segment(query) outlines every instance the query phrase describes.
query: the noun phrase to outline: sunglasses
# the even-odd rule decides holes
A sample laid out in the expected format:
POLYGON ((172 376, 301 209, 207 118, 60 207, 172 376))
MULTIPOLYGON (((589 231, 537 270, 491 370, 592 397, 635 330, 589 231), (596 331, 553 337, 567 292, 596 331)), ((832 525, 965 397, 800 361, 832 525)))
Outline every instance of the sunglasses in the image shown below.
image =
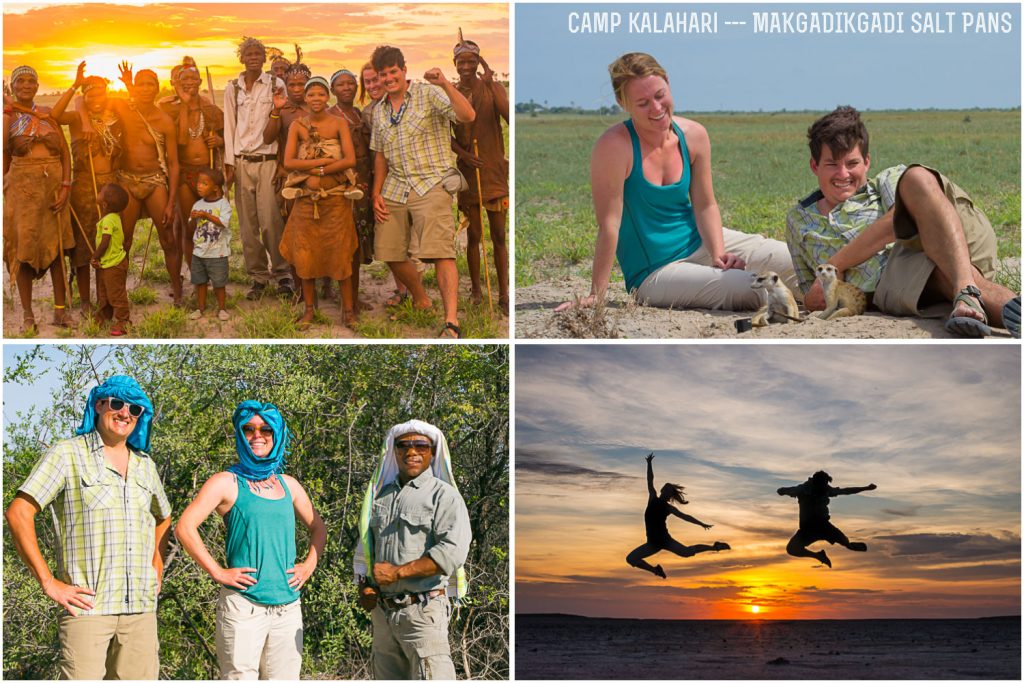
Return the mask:
POLYGON ((100 401, 108 404, 110 410, 114 412, 120 412, 126 405, 130 416, 137 418, 141 416, 145 409, 143 406, 126 402, 117 398, 107 398, 100 401))
POLYGON ((402 440, 395 442, 395 447, 403 451, 413 450, 414 449, 420 451, 426 451, 431 449, 431 444, 429 441, 421 440, 402 440))
POLYGON ((272 427, 268 425, 263 425, 258 428, 252 425, 246 424, 242 426, 242 433, 248 438, 250 438, 255 435, 257 431, 264 437, 273 437, 274 431, 272 427))

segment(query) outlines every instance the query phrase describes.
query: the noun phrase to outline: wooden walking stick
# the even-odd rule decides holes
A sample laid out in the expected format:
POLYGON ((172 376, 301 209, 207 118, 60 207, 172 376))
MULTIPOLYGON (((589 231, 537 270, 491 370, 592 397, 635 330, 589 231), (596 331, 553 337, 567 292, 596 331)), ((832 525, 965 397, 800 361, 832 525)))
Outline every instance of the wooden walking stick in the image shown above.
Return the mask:
POLYGON ((146 264, 148 259, 148 254, 154 229, 155 229, 155 221, 150 217, 151 224, 144 251, 144 256, 139 278, 136 287, 140 287, 142 284, 144 276, 146 264))
MULTIPOLYGON (((211 74, 208 66, 205 66, 207 85, 211 101, 216 106, 211 74)), ((209 152, 210 168, 215 168, 214 163, 214 152, 213 148, 209 148, 209 152)), ((202 116, 201 107, 201 98, 200 101, 200 116, 202 116)), ((210 132, 211 136, 213 134, 211 130, 210 132)))
MULTIPOLYGON (((489 312, 493 310, 493 303, 491 285, 489 278, 489 271, 484 231, 484 220, 485 214, 482 191, 481 177, 479 167, 475 168, 477 184, 480 213, 480 217, 481 233, 480 240, 483 256, 485 279, 487 284, 487 288, 489 307, 489 312)), ((479 158, 478 145, 478 141, 474 137, 473 142, 473 154, 479 158)))
MULTIPOLYGON (((58 226, 57 234, 58 248, 58 259, 60 266, 60 280, 63 284, 68 273, 64 260, 63 239, 63 230, 62 226, 58 226)), ((58 325, 64 327, 67 323, 67 307, 70 302, 69 290, 66 286, 65 293, 65 303, 62 309, 64 312, 58 325)), ((56 292, 54 292, 54 309, 58 307, 56 300, 56 292)), ((55 198, 59 198, 59 190, 55 198)))
POLYGON ((69 207, 73 219, 78 226, 86 245, 89 250, 91 255, 95 257, 95 250, 88 238, 84 230, 84 226, 69 202, 69 207))
POLYGON ((94 199, 97 211, 98 218, 102 218, 102 212, 99 205, 98 198, 98 190, 91 146, 86 151, 89 157, 91 177, 94 190, 94 199))

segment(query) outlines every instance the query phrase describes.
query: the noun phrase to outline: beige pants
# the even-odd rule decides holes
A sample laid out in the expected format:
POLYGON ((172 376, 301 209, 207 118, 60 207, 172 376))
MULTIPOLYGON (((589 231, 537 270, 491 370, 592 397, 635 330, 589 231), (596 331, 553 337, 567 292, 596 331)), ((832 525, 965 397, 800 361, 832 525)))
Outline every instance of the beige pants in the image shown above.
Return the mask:
POLYGON ((273 184, 277 168, 276 161, 249 162, 236 157, 235 174, 236 178, 235 200, 246 271, 253 282, 264 284, 291 278, 291 268, 279 253, 279 246, 284 229, 284 223, 279 210, 273 184))
POLYGON ((668 308, 697 308, 734 310, 755 310, 763 304, 764 296, 763 291, 751 289, 754 274, 769 270, 778 273, 797 299, 802 298, 787 245, 783 242, 723 228, 725 251, 735 254, 746 262, 746 270, 735 269, 724 271, 711 266, 711 255, 703 245, 685 259, 668 264, 651 273, 635 292, 636 301, 644 305, 668 308))
POLYGON ((221 587, 217 608, 216 639, 218 662, 222 680, 258 679, 265 680, 277 679, 298 680, 301 671, 303 639, 303 627, 300 599, 286 605, 270 606, 257 604, 234 591, 221 587))
POLYGON ((89 615, 73 617, 65 613, 59 619, 59 635, 61 652, 60 669, 62 679, 120 679, 157 680, 159 671, 159 661, 156 613, 150 612, 141 614, 119 615, 89 615))
POLYGON ((430 599, 426 604, 419 603, 397 610, 389 610, 379 606, 372 611, 373 635, 372 648, 374 679, 381 680, 454 680, 456 676, 448 641, 448 628, 450 609, 449 600, 444 596, 430 599))

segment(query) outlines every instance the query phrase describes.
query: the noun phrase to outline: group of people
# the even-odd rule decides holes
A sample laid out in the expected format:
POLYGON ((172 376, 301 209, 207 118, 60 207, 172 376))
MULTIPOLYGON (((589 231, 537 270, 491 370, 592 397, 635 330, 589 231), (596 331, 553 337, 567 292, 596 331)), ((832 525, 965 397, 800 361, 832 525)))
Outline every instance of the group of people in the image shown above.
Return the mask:
MULTIPOLYGON (((832 563, 825 550, 811 551, 807 546, 820 541, 841 545, 852 551, 864 552, 868 549, 866 543, 852 541, 830 521, 829 498, 876 490, 876 484, 859 487, 840 488, 831 486, 832 478, 826 471, 817 471, 803 483, 792 487, 782 487, 777 490, 778 495, 797 498, 799 506, 799 528, 789 541, 786 548, 788 554, 795 557, 810 557, 831 568, 832 563)), ((731 549, 730 545, 719 540, 711 544, 684 545, 671 536, 667 527, 667 518, 672 515, 709 531, 713 526, 684 513, 673 504, 685 505, 684 487, 668 482, 658 491, 654 483, 653 463, 654 453, 646 455, 648 500, 644 515, 647 541, 630 552, 626 558, 627 564, 664 579, 668 576, 661 564, 652 565, 645 559, 661 551, 667 551, 686 559, 702 552, 717 552, 731 549)))
POLYGON ((328 78, 313 75, 298 50, 294 64, 279 54, 265 72, 268 49, 258 38, 245 37, 236 50, 244 69, 223 91, 223 110, 200 92, 202 73, 189 56, 170 72, 174 95, 159 99, 160 85, 156 72, 119 65, 129 98, 108 97, 106 79, 87 75, 81 62, 74 83, 51 109, 35 104, 39 76, 29 65, 13 69, 4 108, 4 258, 20 294, 25 332, 37 328, 31 299, 33 281, 51 271, 56 325, 72 326, 63 255, 69 256, 84 315, 112 321, 111 335, 127 334, 130 310, 126 282, 137 219, 151 216, 162 249, 175 305, 183 306, 183 262, 197 293, 192 319, 202 318, 211 284, 221 321, 230 319, 225 300, 232 214, 236 215, 251 301, 272 292, 288 298, 300 293, 305 308, 296 321, 301 330, 312 325, 319 297, 334 298, 333 282, 338 281, 344 323, 351 324, 370 304, 359 299, 359 268, 376 260, 387 263, 397 286, 385 305, 398 305, 410 297, 417 310, 434 306, 421 280, 423 264, 434 264, 444 312, 442 336, 460 338, 453 196, 466 218, 472 303, 481 304, 480 254, 484 211, 488 218, 499 285, 498 304, 508 313, 508 254, 505 235, 509 190, 502 124, 509 116, 508 96, 474 42, 460 38, 453 50, 459 80, 452 84, 437 67, 425 72, 422 83, 410 80, 401 49, 380 45, 358 73, 342 67, 328 78), (90 299, 90 267, 97 270, 96 308, 90 299), (70 151, 62 132, 69 126, 70 151), (233 187, 234 205, 226 198, 233 187))
MULTIPOLYGON (((5 515, 17 551, 48 597, 65 609, 59 624, 61 677, 71 679, 156 679, 159 672, 156 612, 172 523, 172 509, 151 454, 154 405, 134 378, 115 375, 90 390, 78 435, 50 447, 20 486, 5 515), (40 550, 34 518, 52 503, 57 527, 56 571, 50 569, 40 550)), ((220 587, 216 615, 216 649, 222 679, 299 679, 302 663, 301 590, 323 559, 328 530, 301 483, 284 473, 291 437, 285 418, 273 404, 247 400, 237 406, 232 419, 237 463, 209 478, 180 515, 173 531, 181 546, 220 587), (217 561, 197 530, 214 511, 223 519, 225 530, 224 565, 217 561), (309 530, 309 548, 301 561, 296 550, 296 519, 309 530)), ((353 568, 361 606, 373 614, 373 672, 377 679, 455 679, 448 641, 449 595, 462 597, 466 590, 464 565, 472 538, 467 508, 455 485, 445 434, 429 423, 411 419, 388 430, 383 456, 365 495, 353 568)))
POLYGON ((869 295, 877 309, 893 315, 916 315, 935 302, 952 302, 945 328, 953 334, 975 338, 992 334, 989 325, 1007 328, 1012 335, 1020 337, 1020 295, 994 281, 998 263, 995 235, 991 224, 963 190, 935 169, 916 164, 894 166, 870 178, 869 134, 857 110, 844 105, 815 121, 809 129, 810 167, 819 187, 787 212, 786 243, 724 228, 712 184, 709 135, 701 123, 672 114, 675 108, 668 74, 651 55, 627 52, 608 67, 616 100, 631 118, 608 129, 596 143, 591 160, 592 191, 598 229, 590 295, 577 302, 566 302, 555 310, 591 305, 605 295, 616 256, 628 291, 642 304, 662 307, 752 310, 761 306, 761 293, 751 289, 751 275, 773 270, 810 312, 827 308, 816 267, 828 262, 843 278, 869 295))

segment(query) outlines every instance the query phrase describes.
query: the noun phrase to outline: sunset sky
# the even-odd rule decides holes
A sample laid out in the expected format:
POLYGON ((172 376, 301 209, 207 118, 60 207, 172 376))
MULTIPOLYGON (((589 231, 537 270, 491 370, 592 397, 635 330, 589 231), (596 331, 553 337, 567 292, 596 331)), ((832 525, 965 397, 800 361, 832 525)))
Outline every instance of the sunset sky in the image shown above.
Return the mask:
POLYGON ((152 68, 163 82, 185 54, 193 56, 202 71, 210 66, 215 89, 219 90, 242 70, 234 51, 242 35, 258 36, 267 46, 278 47, 294 60, 293 43, 299 43, 314 74, 327 76, 342 67, 357 71, 380 43, 401 47, 408 63, 410 77, 420 78, 426 70, 439 65, 452 80, 456 77, 451 52, 461 26, 465 37, 481 44, 484 56, 499 77, 509 71, 508 4, 346 4, 301 3, 161 4, 82 4, 4 3, 4 79, 13 68, 28 63, 40 73, 40 93, 67 88, 73 81, 78 61, 87 60, 87 73, 104 76, 119 86, 117 64, 124 57, 138 69, 152 68))
POLYGON ((555 612, 595 616, 696 619, 727 618, 757 618, 899 618, 978 617, 1020 613, 1021 350, 1019 346, 818 345, 667 346, 518 346, 516 356, 516 612, 555 612), (645 541, 643 515, 647 500, 644 455, 654 450, 655 486, 671 481, 687 487, 684 512, 714 526, 709 532, 670 516, 669 532, 684 545, 728 541, 734 550, 685 559, 663 551, 647 560, 666 568, 667 581, 625 565, 626 554, 645 541), (817 469, 828 470, 838 488, 876 483, 878 490, 831 499, 832 522, 852 539, 867 542, 867 554, 820 542, 810 549, 826 548, 835 568, 788 556, 784 547, 798 526, 797 500, 776 495, 776 488, 802 483, 817 469))

